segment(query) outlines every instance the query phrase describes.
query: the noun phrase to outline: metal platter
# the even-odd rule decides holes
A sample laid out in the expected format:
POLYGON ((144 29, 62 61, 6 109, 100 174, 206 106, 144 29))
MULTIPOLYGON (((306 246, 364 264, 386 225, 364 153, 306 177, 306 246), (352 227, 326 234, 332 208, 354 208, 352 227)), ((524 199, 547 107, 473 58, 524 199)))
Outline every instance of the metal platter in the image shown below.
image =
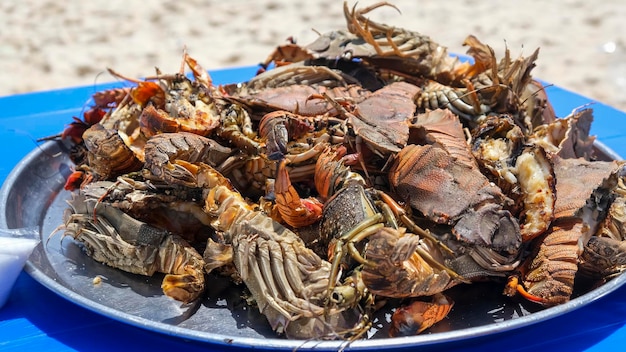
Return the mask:
MULTIPOLYGON (((241 290, 222 278, 210 277, 209 289, 204 298, 193 304, 184 306, 164 296, 160 287, 162 275, 147 277, 125 273, 98 263, 87 257, 71 239, 62 239, 62 232, 55 233, 55 229, 61 224, 69 193, 62 189, 71 165, 66 146, 59 142, 47 142, 27 155, 11 172, 0 191, 0 228, 39 227, 42 241, 35 249, 26 265, 26 271, 37 281, 59 295, 83 307, 116 320, 156 332, 233 348, 257 348, 287 350, 336 350, 346 345, 341 341, 308 341, 280 339, 269 327, 264 317, 253 307, 249 307, 241 297, 241 290), (101 283, 94 284, 95 277, 101 277, 101 283)), ((533 304, 508 298, 501 294, 502 284, 491 283, 460 285, 447 292, 455 302, 455 306, 447 318, 422 335, 399 338, 387 338, 389 311, 381 313, 375 322, 368 339, 355 341, 350 344, 350 350, 373 350, 414 347, 466 339, 493 334, 534 324, 563 314, 586 305, 619 288, 626 280, 625 274, 589 292, 580 292, 568 303, 545 310, 533 304)), ((603 159, 622 159, 601 143, 596 143, 597 154, 603 159)))

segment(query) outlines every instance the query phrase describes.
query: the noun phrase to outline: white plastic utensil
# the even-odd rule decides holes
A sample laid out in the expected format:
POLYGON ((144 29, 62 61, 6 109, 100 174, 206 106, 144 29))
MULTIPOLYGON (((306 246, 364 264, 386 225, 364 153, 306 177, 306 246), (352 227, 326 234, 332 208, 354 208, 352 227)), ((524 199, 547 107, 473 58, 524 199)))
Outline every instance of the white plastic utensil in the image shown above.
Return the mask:
POLYGON ((8 298, 14 284, 25 263, 35 247, 40 241, 39 233, 33 229, 0 229, 0 279, 3 283, 0 286, 0 309, 4 306, 8 298))

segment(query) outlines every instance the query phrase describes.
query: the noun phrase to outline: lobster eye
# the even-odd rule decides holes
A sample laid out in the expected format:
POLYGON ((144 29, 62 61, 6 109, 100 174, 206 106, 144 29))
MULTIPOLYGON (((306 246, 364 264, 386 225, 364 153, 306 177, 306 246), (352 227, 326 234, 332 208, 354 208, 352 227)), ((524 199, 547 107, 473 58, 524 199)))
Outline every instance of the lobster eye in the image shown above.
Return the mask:
POLYGON ((341 304, 343 301, 344 303, 344 298, 342 294, 338 292, 334 291, 331 295, 330 299, 331 299, 332 302, 336 304, 341 304))

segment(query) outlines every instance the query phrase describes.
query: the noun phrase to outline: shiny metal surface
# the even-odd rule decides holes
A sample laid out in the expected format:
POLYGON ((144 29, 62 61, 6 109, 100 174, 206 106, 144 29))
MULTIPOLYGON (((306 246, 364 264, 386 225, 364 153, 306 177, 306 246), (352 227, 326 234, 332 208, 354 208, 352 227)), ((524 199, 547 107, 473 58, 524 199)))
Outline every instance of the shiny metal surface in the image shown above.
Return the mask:
MULTIPOLYGON (((62 232, 54 233, 62 219, 69 193, 63 190, 64 178, 70 171, 71 163, 67 156, 65 146, 59 142, 48 142, 25 157, 8 176, 0 192, 0 228, 39 227, 42 241, 35 249, 26 265, 26 270, 34 279, 66 299, 95 312, 132 325, 178 337, 240 348, 259 348, 287 350, 336 350, 343 346, 342 341, 303 341, 280 339, 272 332, 263 316, 254 307, 248 307, 240 296, 241 290, 224 279, 216 277, 211 279, 205 298, 187 307, 162 295, 160 285, 162 276, 146 277, 125 273, 98 263, 87 257, 71 239, 62 239, 62 232), (97 275, 103 280, 100 284, 93 284, 97 275)), ((446 319, 431 329, 430 333, 406 338, 386 338, 389 315, 381 313, 371 330, 370 339, 350 343, 350 350, 368 350, 412 347, 466 339, 518 328, 555 317, 585 305, 611 292, 625 283, 626 275, 621 276, 592 291, 582 294, 565 304, 547 309, 525 302, 510 299, 501 295, 502 285, 490 284, 459 285, 448 292, 455 302, 454 309, 446 319)), ((622 159, 600 143, 595 144, 602 159, 622 159)))

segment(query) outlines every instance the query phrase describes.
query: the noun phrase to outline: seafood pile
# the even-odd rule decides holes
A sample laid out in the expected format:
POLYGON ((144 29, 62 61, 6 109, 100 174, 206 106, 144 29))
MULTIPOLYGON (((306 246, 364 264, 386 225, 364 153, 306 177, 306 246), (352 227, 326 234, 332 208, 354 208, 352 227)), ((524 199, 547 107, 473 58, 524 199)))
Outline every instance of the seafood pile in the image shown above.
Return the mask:
POLYGON ((569 301, 581 276, 599 285, 620 274, 626 264, 626 190, 622 161, 602 160, 589 133, 594 111, 583 106, 565 117, 557 117, 541 84, 530 75, 538 57, 538 50, 527 57, 512 57, 508 51, 498 60, 491 48, 470 34, 465 41, 471 61, 450 55, 444 47, 420 33, 372 21, 366 14, 390 3, 352 9, 344 2, 346 28, 319 35, 318 39, 304 46, 291 42, 281 45, 262 62, 258 74, 245 82, 217 86, 196 60, 185 52, 179 73, 161 73, 136 81, 111 70, 111 74, 128 82, 130 87, 97 92, 82 119, 75 118, 59 137, 72 143, 70 156, 75 166, 64 187, 72 193, 61 230, 83 246, 85 253, 97 261, 131 273, 147 275, 163 274, 162 293, 185 304, 211 296, 210 274, 229 278, 278 334, 295 339, 356 339, 365 337, 375 312, 387 308, 392 314, 389 336, 418 334, 445 318, 455 304, 445 292, 452 287, 487 281, 498 283, 504 295, 549 307, 569 301))

